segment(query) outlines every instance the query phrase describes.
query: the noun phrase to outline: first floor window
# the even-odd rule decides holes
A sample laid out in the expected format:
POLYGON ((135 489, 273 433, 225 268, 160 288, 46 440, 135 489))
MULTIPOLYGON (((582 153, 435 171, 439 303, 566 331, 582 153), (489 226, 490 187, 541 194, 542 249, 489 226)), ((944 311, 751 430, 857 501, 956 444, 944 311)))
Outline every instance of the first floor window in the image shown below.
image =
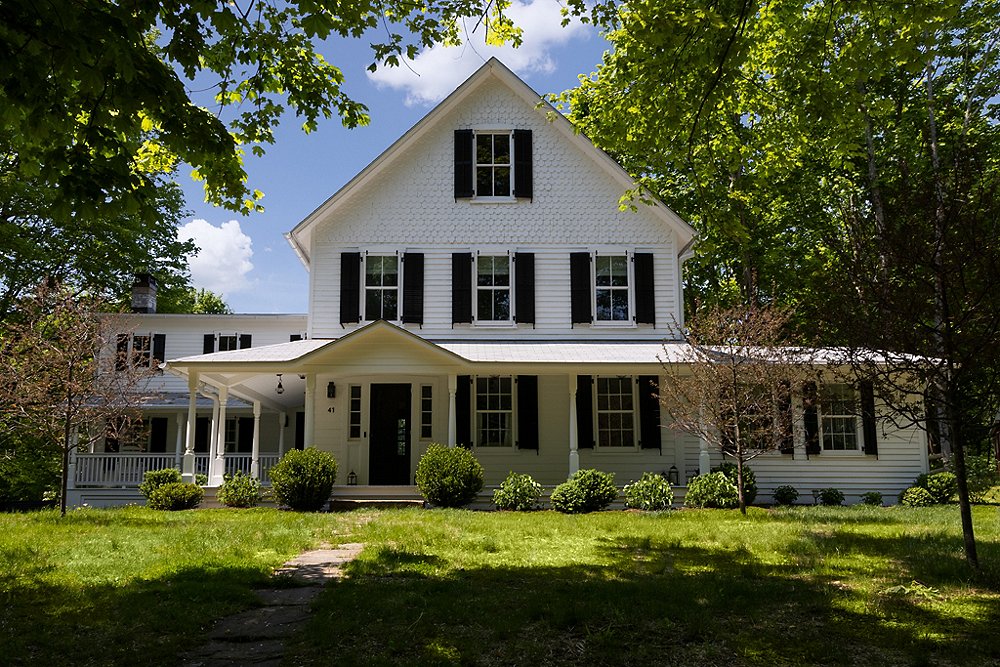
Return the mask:
POLYGON ((489 377, 477 377, 475 385, 475 414, 476 444, 481 447, 513 447, 513 382, 511 376, 491 376, 489 377))
POLYGON ((631 377, 598 377, 596 383, 596 391, 597 445, 603 447, 635 447, 634 398, 634 383, 631 377))
POLYGON ((362 416, 361 412, 362 406, 362 394, 360 385, 349 385, 349 438, 355 439, 361 437, 361 426, 362 416))
POLYGON ((824 451, 857 451, 860 445, 857 432, 856 401, 854 389, 847 384, 826 384, 821 388, 820 397, 820 420, 821 440, 824 451))
POLYGON ((475 158, 476 197, 511 197, 511 132, 503 133, 476 133, 475 158))
POLYGON ((595 320, 613 322, 630 320, 629 295, 628 256, 624 255, 594 256, 595 276, 595 320))
POLYGON ((489 321, 493 322, 510 321, 511 317, 511 284, 510 257, 506 255, 479 255, 476 262, 477 321, 489 321))
POLYGON ((365 259, 365 279, 364 286, 365 320, 371 320, 383 319, 393 321, 398 319, 399 261, 397 255, 368 255, 365 259))

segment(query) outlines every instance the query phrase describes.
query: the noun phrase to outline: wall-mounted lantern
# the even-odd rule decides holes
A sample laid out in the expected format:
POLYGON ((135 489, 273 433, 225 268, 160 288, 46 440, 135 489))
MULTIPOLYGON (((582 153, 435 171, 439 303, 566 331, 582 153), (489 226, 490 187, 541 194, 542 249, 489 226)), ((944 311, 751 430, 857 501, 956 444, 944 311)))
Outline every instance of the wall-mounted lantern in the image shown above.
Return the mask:
POLYGON ((352 470, 349 474, 347 478, 348 484, 349 486, 353 486, 357 485, 357 477, 356 473, 352 470))
POLYGON ((327 397, 331 399, 335 398, 336 394, 336 387, 335 382, 330 381, 327 386, 327 397))

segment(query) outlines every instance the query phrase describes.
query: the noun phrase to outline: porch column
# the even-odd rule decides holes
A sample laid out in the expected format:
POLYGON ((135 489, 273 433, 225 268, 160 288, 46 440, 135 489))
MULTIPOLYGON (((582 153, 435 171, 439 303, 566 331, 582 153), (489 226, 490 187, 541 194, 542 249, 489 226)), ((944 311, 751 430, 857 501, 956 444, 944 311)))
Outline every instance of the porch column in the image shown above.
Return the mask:
POLYGON ((183 447, 185 426, 184 419, 184 413, 179 411, 175 416, 176 426, 175 455, 175 466, 179 469, 181 469, 183 456, 183 447))
POLYGON ((224 480, 225 468, 225 462, 224 458, 225 448, 225 436, 228 396, 228 387, 221 387, 218 392, 218 397, 214 412, 217 416, 215 439, 215 452, 214 465, 212 469, 209 486, 221 486, 224 480))
POLYGON ((448 391, 449 397, 448 410, 448 435, 447 446, 454 447, 457 443, 457 412, 456 407, 457 375, 448 375, 448 391))
POLYGON ((287 425, 288 416, 286 412, 278 413, 279 426, 278 433, 279 433, 278 440, 278 452, 279 458, 284 455, 285 447, 285 432, 287 425))
POLYGON ((186 429, 185 448, 182 465, 182 478, 185 483, 195 483, 195 457, 194 453, 196 426, 197 392, 199 378, 197 372, 191 372, 188 378, 189 402, 186 429))
POLYGON ((579 435, 578 437, 577 414, 576 398, 577 390, 577 374, 568 374, 569 393, 569 477, 579 471, 580 467, 578 447, 579 435))
POLYGON ((260 479, 259 470, 259 435, 260 427, 261 405, 260 401, 253 401, 254 428, 252 442, 252 449, 250 475, 256 479, 260 479))
POLYGON ((315 419, 314 412, 316 377, 314 373, 310 373, 306 375, 305 382, 304 440, 303 441, 306 448, 315 446, 314 439, 314 423, 315 419))

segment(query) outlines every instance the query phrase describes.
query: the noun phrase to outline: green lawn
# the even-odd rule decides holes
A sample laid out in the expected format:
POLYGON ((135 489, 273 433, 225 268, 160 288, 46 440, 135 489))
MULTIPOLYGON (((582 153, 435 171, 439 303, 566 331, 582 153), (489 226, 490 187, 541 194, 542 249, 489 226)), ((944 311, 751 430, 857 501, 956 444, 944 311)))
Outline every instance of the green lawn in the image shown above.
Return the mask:
POLYGON ((294 640, 285 664, 488 665, 666 664, 830 665, 1000 664, 1000 510, 993 505, 975 508, 983 574, 973 578, 963 561, 956 506, 920 509, 818 508, 752 512, 748 518, 730 511, 682 511, 659 515, 613 512, 582 516, 410 510, 307 516, 270 510, 211 510, 168 514, 139 509, 75 512, 63 520, 50 513, 0 516, 0 656, 16 664, 176 664, 176 654, 201 637, 214 617, 254 605, 251 589, 264 583, 270 570, 295 552, 322 542, 364 541, 368 548, 349 568, 350 578, 329 588, 317 601, 313 619, 294 640))

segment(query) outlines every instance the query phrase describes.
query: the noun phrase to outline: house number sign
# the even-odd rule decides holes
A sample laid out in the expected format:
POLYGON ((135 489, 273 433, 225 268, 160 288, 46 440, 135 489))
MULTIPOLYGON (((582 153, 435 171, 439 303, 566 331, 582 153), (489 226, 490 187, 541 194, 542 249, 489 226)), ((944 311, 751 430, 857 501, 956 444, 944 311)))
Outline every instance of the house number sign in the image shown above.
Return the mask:
POLYGON ((397 454, 400 456, 406 456, 406 419, 399 419, 397 422, 397 454))

